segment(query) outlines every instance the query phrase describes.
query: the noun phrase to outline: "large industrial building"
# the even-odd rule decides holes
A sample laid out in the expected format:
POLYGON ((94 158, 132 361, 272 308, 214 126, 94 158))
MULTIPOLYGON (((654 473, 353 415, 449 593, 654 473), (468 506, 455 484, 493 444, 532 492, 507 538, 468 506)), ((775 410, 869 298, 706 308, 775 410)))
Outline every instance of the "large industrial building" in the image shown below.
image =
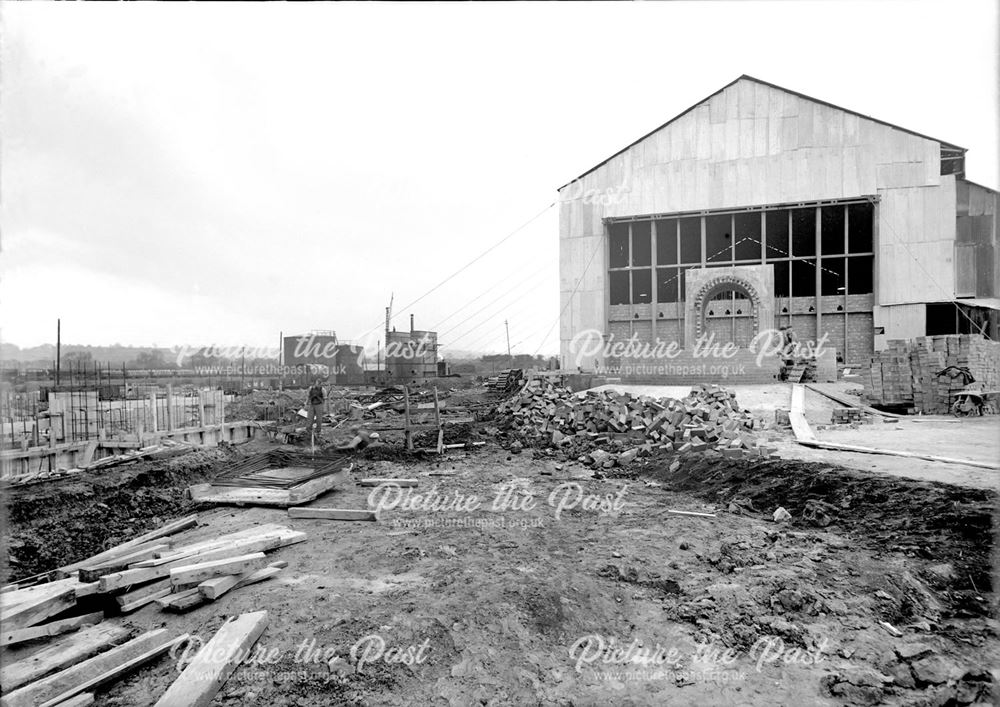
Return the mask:
POLYGON ((965 148, 743 75, 559 189, 560 223, 561 358, 563 367, 600 370, 622 365, 621 357, 607 356, 609 342, 673 342, 689 350, 698 336, 747 347, 758 332, 790 325, 801 342, 823 339, 842 364, 862 364, 888 341, 932 334, 980 332, 996 340, 1000 285, 997 244, 997 192, 964 179, 965 148))
POLYGON ((323 375, 328 382, 338 385, 360 385, 365 383, 364 361, 365 357, 363 347, 338 340, 335 331, 313 331, 306 334, 284 337, 283 344, 282 361, 292 380, 296 382, 310 381, 315 375, 323 375))
POLYGON ((385 354, 386 382, 390 384, 425 381, 438 376, 438 351, 437 332, 415 329, 414 317, 411 313, 409 331, 398 332, 389 328, 389 317, 387 313, 385 336, 385 354))

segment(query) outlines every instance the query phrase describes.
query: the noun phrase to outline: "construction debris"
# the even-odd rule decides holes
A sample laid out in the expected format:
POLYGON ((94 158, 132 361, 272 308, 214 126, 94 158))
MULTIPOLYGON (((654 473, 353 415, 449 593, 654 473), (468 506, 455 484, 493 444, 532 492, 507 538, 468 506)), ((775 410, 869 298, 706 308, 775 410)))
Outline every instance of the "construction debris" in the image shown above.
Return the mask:
POLYGON ((557 448, 566 459, 575 459, 600 469, 629 464, 638 456, 654 449, 684 453, 714 449, 726 457, 767 456, 774 450, 758 445, 754 432, 762 423, 740 408, 733 393, 717 386, 705 387, 697 386, 682 400, 633 395, 605 390, 578 394, 544 379, 536 378, 527 381, 518 393, 497 407, 498 431, 508 436, 510 452, 519 453, 524 446, 557 448))
POLYGON ((31 707, 57 705, 83 692, 115 679, 135 668, 165 654, 172 648, 188 638, 187 633, 169 639, 167 629, 158 629, 141 635, 133 639, 45 678, 32 682, 20 688, 5 694, 0 700, 0 707, 31 707))
POLYGON ((507 369, 501 371, 497 374, 486 379, 484 386, 488 391, 498 394, 503 394, 515 390, 523 378, 523 369, 507 369))
POLYGON ((258 454, 232 467, 210 483, 191 486, 187 491, 192 500, 205 505, 260 505, 285 507, 306 503, 346 482, 352 467, 349 457, 343 454, 317 455, 279 450, 258 454))

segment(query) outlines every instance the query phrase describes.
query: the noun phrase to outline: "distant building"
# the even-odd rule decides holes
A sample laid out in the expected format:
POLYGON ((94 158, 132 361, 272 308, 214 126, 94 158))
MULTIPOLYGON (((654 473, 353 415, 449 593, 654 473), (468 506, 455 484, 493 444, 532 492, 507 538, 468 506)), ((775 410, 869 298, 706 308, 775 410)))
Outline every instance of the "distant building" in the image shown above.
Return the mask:
POLYGON ((387 329, 385 333, 386 349, 385 356, 386 382, 390 384, 402 382, 414 382, 427 380, 438 376, 438 349, 437 332, 417 330, 414 327, 414 318, 411 314, 409 332, 400 332, 387 329))
POLYGON ((337 385, 360 385, 365 383, 363 347, 346 342, 338 341, 335 331, 316 331, 305 334, 285 337, 283 343, 283 364, 293 377, 308 377, 312 375, 326 375, 328 381, 337 385))

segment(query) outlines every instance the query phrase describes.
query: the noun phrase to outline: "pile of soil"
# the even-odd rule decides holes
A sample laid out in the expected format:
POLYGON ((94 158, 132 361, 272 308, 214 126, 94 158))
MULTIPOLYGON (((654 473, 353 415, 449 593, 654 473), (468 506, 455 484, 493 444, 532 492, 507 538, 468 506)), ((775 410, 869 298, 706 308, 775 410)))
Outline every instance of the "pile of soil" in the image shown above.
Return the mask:
POLYGON ((790 527, 837 529, 871 548, 934 561, 925 570, 923 579, 946 597, 955 616, 990 615, 992 610, 984 597, 993 592, 992 562, 995 552, 995 518, 999 497, 996 491, 866 473, 829 465, 787 460, 728 459, 715 455, 656 455, 615 473, 617 477, 647 476, 669 490, 683 492, 706 499, 731 512, 770 519, 779 506, 791 513, 790 527))
POLYGON ((164 461, 141 462, 124 467, 80 474, 71 481, 66 479, 5 490, 6 534, 9 540, 5 548, 9 576, 4 581, 15 581, 87 558, 163 525, 171 519, 191 512, 191 502, 183 496, 187 486, 209 480, 222 467, 243 455, 229 444, 217 448, 200 450, 164 461))

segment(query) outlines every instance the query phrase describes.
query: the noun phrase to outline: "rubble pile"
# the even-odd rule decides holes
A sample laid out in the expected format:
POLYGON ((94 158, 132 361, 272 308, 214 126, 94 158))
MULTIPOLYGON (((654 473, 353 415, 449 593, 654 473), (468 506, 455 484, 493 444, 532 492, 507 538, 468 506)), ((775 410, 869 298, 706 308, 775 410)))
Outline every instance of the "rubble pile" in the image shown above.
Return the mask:
POLYGON ((525 383, 518 393, 497 407, 497 429, 511 440, 509 448, 516 453, 526 446, 557 449, 566 457, 606 468, 629 463, 641 454, 651 453, 654 449, 682 453, 715 450, 727 457, 768 456, 775 450, 759 445, 753 430, 760 428, 761 422, 739 407, 734 393, 716 386, 707 387, 697 386, 682 400, 633 395, 611 391, 589 392, 582 396, 546 380, 532 379, 525 383))

